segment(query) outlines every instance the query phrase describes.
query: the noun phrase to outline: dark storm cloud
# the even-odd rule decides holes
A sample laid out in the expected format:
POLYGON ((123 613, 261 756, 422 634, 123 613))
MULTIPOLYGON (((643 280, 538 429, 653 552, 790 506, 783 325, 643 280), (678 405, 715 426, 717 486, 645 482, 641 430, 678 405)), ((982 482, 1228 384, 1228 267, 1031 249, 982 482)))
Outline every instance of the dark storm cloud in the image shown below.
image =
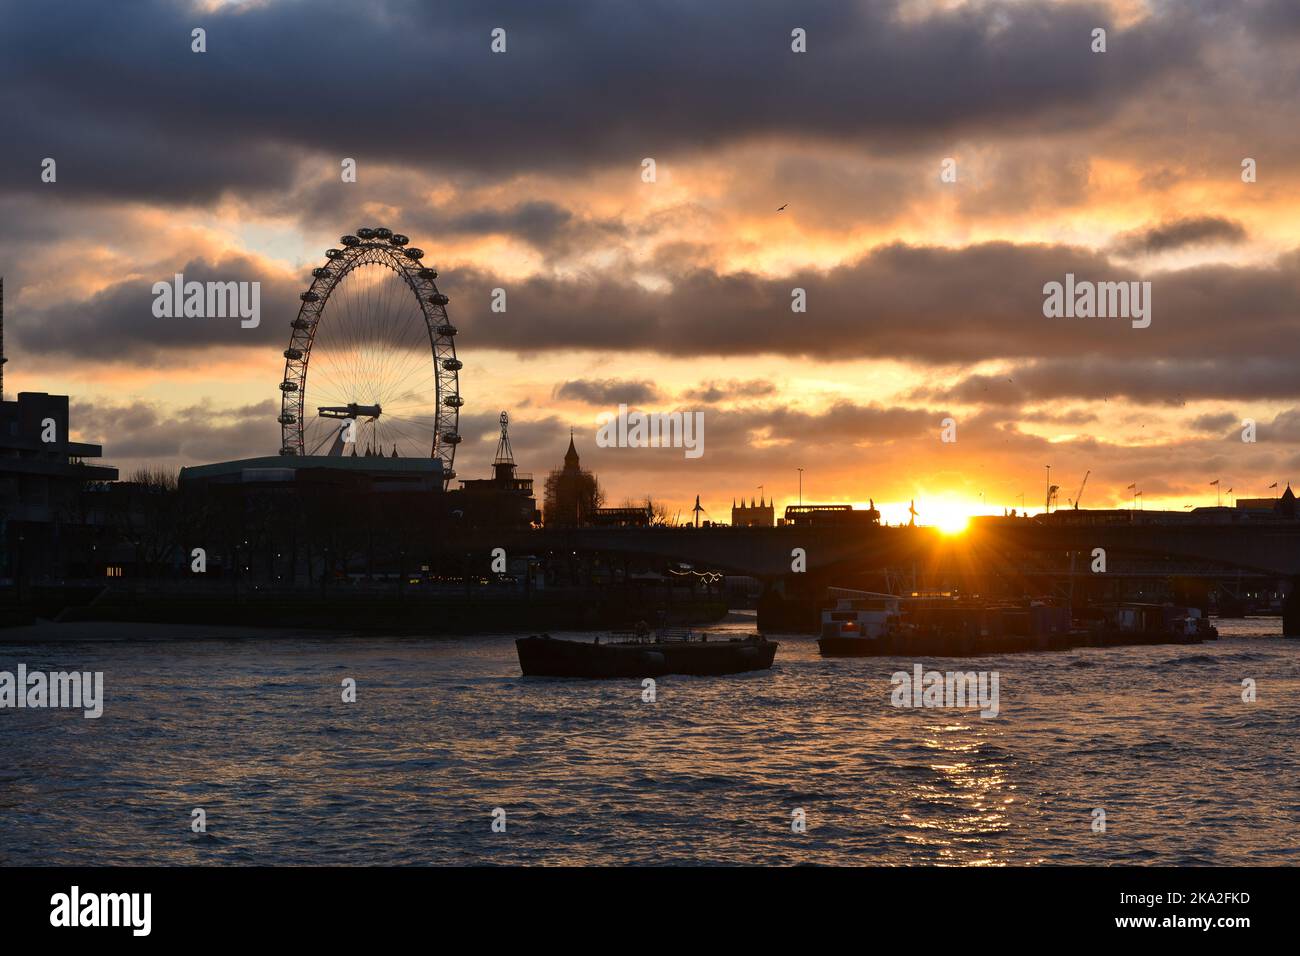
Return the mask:
POLYGON ((646 154, 668 163, 681 153, 774 134, 874 143, 884 149, 965 130, 1029 129, 1050 113, 1053 123, 1095 124, 1150 81, 1199 60, 1197 11, 1151 17, 1121 30, 1100 4, 1032 2, 963 8, 920 19, 899 19, 893 3, 811 2, 792 15, 783 5, 727 0, 711 3, 476 2, 359 4, 340 0, 290 0, 198 10, 160 0, 126 6, 85 0, 62 4, 8 4, 0 46, 0 98, 10 142, 0 161, 3 188, 41 189, 37 165, 45 155, 60 160, 59 190, 207 202, 229 189, 280 192, 304 152, 357 159, 362 171, 375 162, 502 171, 626 162, 634 175, 646 154), (1090 53, 1090 31, 1108 25, 1111 54, 1090 53), (508 53, 490 53, 490 32, 497 26, 507 29, 508 53), (207 30, 207 53, 190 52, 190 30, 198 24, 207 30), (790 53, 790 30, 807 29, 809 53, 790 53))
MULTIPOLYGON (((468 267, 443 276, 439 285, 451 298, 450 313, 459 328, 461 349, 497 349, 527 354, 581 349, 619 351, 651 350, 670 356, 785 354, 826 360, 897 359, 944 367, 996 359, 1035 360, 1004 384, 996 377, 967 379, 949 394, 967 401, 1018 403, 1035 397, 1124 395, 1173 404, 1192 396, 1257 397, 1296 394, 1300 339, 1293 333, 1300 308, 1300 258, 1292 253, 1267 266, 1206 266, 1144 274, 1116 265, 1102 254, 1072 247, 993 242, 956 249, 891 244, 828 272, 807 270, 783 278, 695 269, 665 276, 670 288, 652 291, 620 270, 565 276, 536 275, 513 283, 468 267), (1152 281, 1152 326, 1136 330, 1126 318, 1045 318, 1043 284, 1063 280, 1067 272, 1084 281, 1152 281), (508 290, 508 312, 488 313, 493 288, 508 290), (807 313, 791 313, 793 288, 807 291, 807 313)), ((282 342, 306 281, 264 276, 262 327, 242 330, 235 319, 154 319, 150 284, 177 271, 156 266, 157 276, 114 284, 91 299, 28 312, 17 329, 18 342, 33 352, 67 351, 100 359, 147 358, 208 343, 265 348, 282 342)), ((182 266, 188 280, 259 278, 253 263, 236 257, 220 263, 191 262, 182 266)))
MULTIPOLYGON (((881 443, 929 432, 938 437, 946 412, 896 406, 859 405, 842 399, 824 411, 815 413, 778 407, 765 409, 757 423, 773 437, 814 443, 848 441, 857 444, 881 443)), ((753 413, 745 411, 714 413, 729 422, 744 422, 753 429, 753 413)))
POLYGON ((1300 6, 1292 0, 1259 0, 1246 6, 1248 21, 1257 38, 1266 41, 1280 37, 1300 35, 1300 6))
POLYGON ((575 250, 598 248, 629 237, 634 231, 630 225, 615 219, 586 216, 548 200, 529 200, 501 208, 481 204, 465 209, 462 203, 437 203, 429 201, 426 181, 417 177, 392 175, 385 176, 378 189, 361 190, 342 188, 335 182, 315 183, 267 200, 266 214, 297 218, 305 231, 321 231, 326 238, 335 231, 354 230, 364 225, 385 225, 410 235, 414 242, 434 242, 443 247, 449 238, 472 238, 490 235, 507 236, 527 243, 550 258, 575 250), (379 222, 367 208, 377 194, 383 196, 385 204, 400 209, 400 222, 379 222))
MULTIPOLYGON (((645 348, 676 355, 789 354, 833 361, 866 358, 910 359, 937 366, 999 358, 1056 358, 1068 356, 1110 356, 1117 360, 1195 359, 1220 363, 1258 354, 1264 342, 1272 358, 1300 358, 1300 339, 1292 333, 1300 310, 1300 275, 1294 254, 1264 266, 1238 267, 1208 265, 1174 271, 1140 273, 1118 265, 1099 253, 1072 247, 995 242, 955 249, 894 244, 878 248, 858 261, 824 272, 805 270, 783 278, 695 269, 668 276, 671 288, 654 292, 631 280, 600 273, 562 279, 540 276, 504 285, 509 293, 510 310, 481 325, 465 323, 476 345, 516 350, 583 348, 620 350, 645 348), (1152 281, 1153 319, 1150 328, 1134 329, 1128 319, 1050 319, 1043 316, 1044 283, 1063 280, 1067 272, 1088 281, 1152 281), (791 313, 793 288, 807 290, 807 313, 791 313)), ((496 280, 467 270, 445 284, 461 290, 461 306, 481 311, 496 280)))
POLYGON ((166 462, 173 466, 271 454, 278 445, 277 404, 270 400, 237 408, 220 409, 205 403, 170 411, 156 405, 143 402, 116 404, 97 402, 72 402, 69 415, 82 439, 104 445, 104 462, 115 465, 125 462, 128 471, 135 466, 166 462))
POLYGON ((626 404, 638 404, 654 401, 659 395, 658 389, 650 381, 629 381, 613 379, 602 380, 572 380, 556 386, 552 397, 581 402, 595 406, 626 404))
POLYGON ((1283 399, 1300 397, 1300 384, 1294 358, 1241 357, 1218 360, 1120 360, 1091 358, 1043 360, 1012 368, 1004 375, 968 375, 947 388, 916 391, 914 398, 932 397, 952 402, 1014 404, 1060 399, 1112 400, 1124 398, 1139 403, 1181 407, 1189 401, 1209 399, 1283 399))
POLYGON ((591 245, 628 235, 629 231, 624 224, 610 220, 588 220, 575 217, 572 212, 553 203, 544 201, 528 201, 503 210, 486 208, 460 213, 438 209, 423 210, 416 207, 412 221, 432 234, 443 233, 459 235, 496 234, 516 236, 543 251, 558 252, 580 245, 591 245))
POLYGON ((1214 433, 1220 433, 1229 428, 1239 424, 1239 418, 1233 413, 1227 412, 1200 415, 1191 422, 1191 428, 1196 431, 1214 433))
POLYGON ((1114 248, 1117 253, 1126 256, 1164 252, 1185 247, 1221 243, 1240 243, 1247 238, 1246 230, 1239 222, 1216 216, 1197 216, 1177 219, 1126 234, 1118 239, 1114 248))
POLYGON ((1260 442, 1275 442, 1296 443, 1300 442, 1300 408, 1293 407, 1277 414, 1270 424, 1261 424, 1257 433, 1257 437, 1260 442))
POLYGON ((215 262, 197 258, 174 267, 155 265, 146 274, 113 283, 85 300, 73 300, 25 310, 7 326, 14 342, 34 354, 66 354, 85 361, 155 363, 161 361, 184 361, 188 354, 212 345, 258 348, 265 351, 288 341, 289 324, 301 304, 298 297, 308 283, 267 274, 264 266, 247 257, 235 255, 215 262), (243 328, 239 317, 158 317, 154 315, 154 282, 173 283, 176 272, 182 274, 186 282, 260 282, 260 321, 257 327, 243 328))
POLYGON ((763 380, 751 380, 745 381, 732 379, 727 381, 712 381, 703 383, 697 388, 688 390, 683 393, 684 397, 691 400, 712 404, 730 399, 766 397, 775 393, 777 388, 773 383, 763 380))

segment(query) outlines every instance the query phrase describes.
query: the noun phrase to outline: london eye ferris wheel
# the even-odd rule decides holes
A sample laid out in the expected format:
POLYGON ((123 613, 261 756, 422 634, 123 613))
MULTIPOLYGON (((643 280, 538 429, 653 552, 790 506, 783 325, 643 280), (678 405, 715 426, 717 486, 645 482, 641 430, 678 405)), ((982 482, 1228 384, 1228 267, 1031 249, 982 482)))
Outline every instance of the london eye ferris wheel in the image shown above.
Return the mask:
POLYGON ((456 332, 447 314, 448 297, 436 288, 437 271, 422 264, 423 250, 409 246, 409 238, 383 227, 364 228, 340 239, 341 248, 327 249, 325 263, 312 271, 313 282, 301 296, 302 304, 292 325, 281 388, 281 456, 375 455, 438 458, 442 463, 444 480, 450 482, 459 435, 459 372, 462 366, 455 353, 456 332))

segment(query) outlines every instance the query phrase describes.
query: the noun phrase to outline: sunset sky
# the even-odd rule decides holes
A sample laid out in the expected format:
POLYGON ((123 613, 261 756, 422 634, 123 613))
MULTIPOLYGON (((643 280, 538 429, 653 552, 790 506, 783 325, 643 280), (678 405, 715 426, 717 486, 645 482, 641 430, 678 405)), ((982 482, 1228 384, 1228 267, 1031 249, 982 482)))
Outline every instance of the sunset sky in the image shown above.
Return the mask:
POLYGON ((650 495, 685 515, 698 493, 710 515, 727 521, 732 498, 760 494, 793 504, 802 466, 804 502, 877 502, 888 521, 904 520, 910 498, 926 518, 1042 505, 1048 464, 1064 507, 1090 469, 1085 507, 1129 506, 1135 482, 1147 508, 1214 504, 1216 478, 1236 496, 1268 496, 1268 484, 1300 479, 1300 6, 1294 0, 1062 3, 1039 0, 874 0, 772 5, 758 0, 641 3, 542 0, 405 3, 279 2, 0 4, 0 272, 5 278, 5 388, 72 395, 74 428, 126 474, 140 464, 184 465, 277 452, 279 391, 290 322, 325 250, 361 226, 389 226, 426 251, 460 333, 463 479, 488 475, 500 410, 509 410, 519 470, 541 476, 560 464, 570 433, 613 504, 650 495), (155 318, 150 287, 180 271, 188 278, 262 282, 262 325, 247 330, 231 319, 155 318), (595 448, 596 417, 623 402, 648 411, 704 411, 706 453, 595 448), (1093 281, 1151 281, 1151 327, 1113 318, 1044 318, 1043 285, 1071 274, 1093 281), (507 289, 508 312, 490 312, 491 289, 507 289), (191 53, 192 28, 207 30, 207 53, 191 53), (791 312, 791 289, 806 289, 807 313, 791 312), (340 162, 356 158, 357 182, 341 182, 340 162), (43 158, 57 159, 57 182, 41 182, 43 158), (1257 421, 1257 443, 1241 442, 1242 419, 1257 421), (807 53, 791 52, 793 29, 806 30, 807 53), (940 441, 944 418, 956 420, 957 442, 940 441), (507 31, 507 52, 489 49, 496 27, 507 31), (1106 53, 1092 53, 1094 28, 1106 29, 1106 53), (940 179, 944 158, 955 159, 956 183, 940 179), (642 159, 655 159, 657 181, 643 182, 642 159), (1255 160, 1257 182, 1243 182, 1244 159, 1255 160))

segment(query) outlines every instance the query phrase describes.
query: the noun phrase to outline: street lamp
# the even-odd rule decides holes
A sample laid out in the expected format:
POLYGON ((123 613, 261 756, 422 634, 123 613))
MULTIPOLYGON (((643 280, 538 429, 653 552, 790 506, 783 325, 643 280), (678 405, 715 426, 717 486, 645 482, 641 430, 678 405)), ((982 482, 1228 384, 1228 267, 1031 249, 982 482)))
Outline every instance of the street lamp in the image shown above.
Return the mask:
POLYGON ((802 475, 804 471, 804 468, 800 467, 797 470, 799 474, 799 505, 802 506, 802 475))

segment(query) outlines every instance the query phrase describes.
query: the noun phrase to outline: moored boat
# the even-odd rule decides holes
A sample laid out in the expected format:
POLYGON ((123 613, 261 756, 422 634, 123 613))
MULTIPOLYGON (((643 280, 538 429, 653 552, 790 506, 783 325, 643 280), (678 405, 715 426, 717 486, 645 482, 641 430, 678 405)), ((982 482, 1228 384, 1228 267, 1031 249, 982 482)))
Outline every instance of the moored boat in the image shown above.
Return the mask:
POLYGON ((732 674, 771 668, 779 644, 758 634, 736 637, 687 632, 653 634, 643 630, 627 635, 614 635, 611 640, 593 642, 557 639, 546 634, 518 639, 515 643, 523 676, 597 678, 634 678, 657 677, 670 674, 711 676, 732 674))
POLYGON ((1196 608, 1180 606, 1130 602, 1086 608, 1079 613, 1083 627, 1076 631, 1074 643, 1086 646, 1123 646, 1169 644, 1195 644, 1218 638, 1218 631, 1196 608))
POLYGON ((878 656, 891 653, 901 640, 903 626, 899 608, 900 598, 891 594, 843 589, 830 589, 836 604, 822 611, 821 630, 818 645, 822 656, 878 656))
POLYGON ((906 655, 970 656, 1072 648, 1195 643, 1217 639, 1218 632, 1197 608, 1168 604, 1119 603, 1078 608, 1072 616, 1070 608, 1039 600, 997 603, 945 594, 898 596, 873 592, 830 589, 834 605, 823 610, 819 647, 823 657, 906 655))
POLYGON ((960 598, 949 594, 902 597, 885 593, 831 589, 835 604, 822 612, 822 630, 818 646, 823 657, 906 655, 963 656, 1056 649, 1069 646, 1069 609, 1036 600, 1004 605, 960 598))

